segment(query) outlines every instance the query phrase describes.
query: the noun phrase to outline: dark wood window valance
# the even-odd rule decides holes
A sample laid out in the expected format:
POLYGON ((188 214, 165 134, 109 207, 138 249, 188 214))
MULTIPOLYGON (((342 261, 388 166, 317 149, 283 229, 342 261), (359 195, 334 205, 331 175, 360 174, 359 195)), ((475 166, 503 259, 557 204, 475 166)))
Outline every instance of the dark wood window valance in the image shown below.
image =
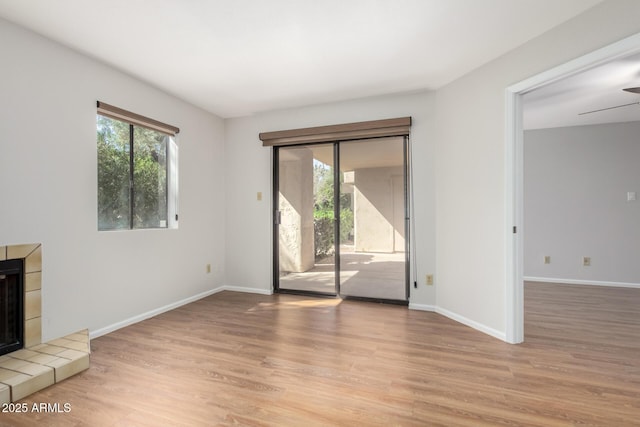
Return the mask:
POLYGON ((311 143, 373 138, 380 137, 402 136, 409 135, 411 124, 411 117, 396 118, 335 125, 277 131, 260 133, 259 137, 263 142, 263 146, 275 146, 305 144, 311 143))
POLYGON ((97 102, 97 110, 98 114, 114 119, 126 122, 134 125, 138 125, 144 127, 164 133, 173 136, 179 133, 179 128, 158 121, 117 107, 98 101, 97 102))

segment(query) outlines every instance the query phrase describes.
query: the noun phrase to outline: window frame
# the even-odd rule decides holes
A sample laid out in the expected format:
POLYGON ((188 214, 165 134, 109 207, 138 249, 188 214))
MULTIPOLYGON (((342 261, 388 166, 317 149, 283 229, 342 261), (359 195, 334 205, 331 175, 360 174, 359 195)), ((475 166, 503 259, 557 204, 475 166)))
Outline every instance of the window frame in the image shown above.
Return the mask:
POLYGON ((129 168, 127 176, 129 197, 128 216, 128 228, 100 228, 100 204, 99 199, 97 208, 98 220, 98 231, 152 230, 157 229, 175 229, 178 225, 178 147, 176 143, 176 137, 179 132, 179 128, 101 102, 97 100, 97 111, 96 122, 100 116, 129 125, 128 155, 129 161, 129 168), (135 214, 136 210, 135 201, 136 194, 135 187, 135 135, 136 127, 143 127, 167 136, 164 148, 165 162, 164 167, 165 173, 164 204, 165 216, 157 226, 140 227, 135 225, 135 214))

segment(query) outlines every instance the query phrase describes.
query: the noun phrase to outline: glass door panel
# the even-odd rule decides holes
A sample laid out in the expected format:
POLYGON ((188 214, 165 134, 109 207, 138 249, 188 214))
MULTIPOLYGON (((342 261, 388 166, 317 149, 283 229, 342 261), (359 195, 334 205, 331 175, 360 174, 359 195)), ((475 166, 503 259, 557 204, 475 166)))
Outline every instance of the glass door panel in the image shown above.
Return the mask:
POLYGON ((334 237, 335 233, 334 208, 334 144, 321 144, 308 146, 282 147, 277 149, 277 206, 279 221, 277 228, 277 270, 276 285, 278 290, 336 295, 335 264, 336 253, 334 237))
POLYGON ((405 186, 406 169, 404 137, 341 142, 339 157, 341 183, 340 188, 340 253, 340 295, 347 296, 403 301, 408 299, 407 292, 405 227, 406 207, 405 186))

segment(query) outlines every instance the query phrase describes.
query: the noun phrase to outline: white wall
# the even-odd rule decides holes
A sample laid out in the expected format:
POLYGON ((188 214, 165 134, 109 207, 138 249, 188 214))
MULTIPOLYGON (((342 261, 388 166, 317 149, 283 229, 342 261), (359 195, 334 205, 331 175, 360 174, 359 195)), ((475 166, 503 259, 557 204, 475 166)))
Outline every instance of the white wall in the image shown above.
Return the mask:
POLYGON ((567 281, 640 283, 640 265, 637 258, 640 253, 640 169, 637 164, 640 159, 640 122, 534 130, 526 131, 524 140, 525 175, 524 274, 529 277, 555 281, 567 281), (627 201, 628 191, 638 192, 638 200, 634 202, 627 201), (591 267, 582 266, 582 256, 591 256, 591 267), (551 257, 551 264, 543 264, 545 254, 551 257))
POLYGON ((640 31, 640 2, 629 0, 610 0, 601 4, 437 91, 436 200, 437 236, 436 240, 437 300, 439 311, 500 338, 505 338, 506 257, 505 243, 513 225, 505 217, 505 89, 513 84, 640 31))
MULTIPOLYGON (((418 278, 424 278, 427 273, 433 273, 435 265, 434 225, 434 115, 433 94, 428 92, 386 96, 260 114, 226 121, 227 207, 227 259, 226 268, 228 285, 266 292, 272 288, 272 204, 271 148, 263 147, 258 137, 260 132, 408 116, 412 116, 411 142, 417 162, 414 166, 416 230, 418 278), (262 192, 265 196, 261 202, 256 200, 256 192, 262 192)), ((418 289, 411 288, 411 305, 432 305, 435 301, 434 287, 427 287, 421 279, 418 289)))
POLYGON ((0 50, 2 57, 0 78, 0 244, 43 243, 43 339, 50 339, 85 328, 96 331, 127 319, 215 288, 224 284, 225 251, 224 166, 223 121, 131 77, 0 19, 0 50), (96 100, 100 100, 180 127, 180 229, 124 232, 97 232, 96 100), (205 263, 212 263, 212 274, 206 274, 205 263))

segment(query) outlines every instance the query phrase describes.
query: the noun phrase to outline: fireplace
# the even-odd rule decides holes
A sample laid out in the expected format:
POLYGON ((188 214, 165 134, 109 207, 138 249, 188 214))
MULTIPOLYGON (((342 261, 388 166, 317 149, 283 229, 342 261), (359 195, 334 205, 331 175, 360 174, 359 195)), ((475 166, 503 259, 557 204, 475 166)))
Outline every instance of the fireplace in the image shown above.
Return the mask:
POLYGON ((89 368, 89 334, 87 329, 42 344, 42 249, 40 244, 19 244, 12 245, 0 246, 0 326, 0 343, 0 406, 5 407, 7 403, 19 401, 29 395, 89 368), (20 304, 14 304, 17 298, 20 304))
MULTIPOLYGON (((3 317, 9 313, 8 305, 5 311, 5 299, 12 298, 18 298, 22 303, 21 307, 11 309, 21 311, 21 317, 17 323, 18 330, 16 335, 21 338, 22 344, 20 348, 28 348, 41 344, 42 332, 41 284, 42 272, 42 250, 40 244, 21 244, 15 245, 0 246, 0 265, 8 266, 9 274, 3 273, 4 277, 0 290, 4 294, 0 298, 0 325, 4 322, 3 317), (13 277, 17 267, 22 269, 18 279, 13 277), (23 289, 17 292, 13 285, 16 280, 23 289)), ((0 326, 0 348, 6 342, 14 341, 10 338, 5 340, 5 336, 10 335, 3 326, 0 326)), ((0 350, 0 354, 11 354, 12 350, 0 350)))
POLYGON ((23 331, 24 317, 24 263, 22 259, 0 261, 0 355, 15 351, 24 347, 24 335, 23 331))

